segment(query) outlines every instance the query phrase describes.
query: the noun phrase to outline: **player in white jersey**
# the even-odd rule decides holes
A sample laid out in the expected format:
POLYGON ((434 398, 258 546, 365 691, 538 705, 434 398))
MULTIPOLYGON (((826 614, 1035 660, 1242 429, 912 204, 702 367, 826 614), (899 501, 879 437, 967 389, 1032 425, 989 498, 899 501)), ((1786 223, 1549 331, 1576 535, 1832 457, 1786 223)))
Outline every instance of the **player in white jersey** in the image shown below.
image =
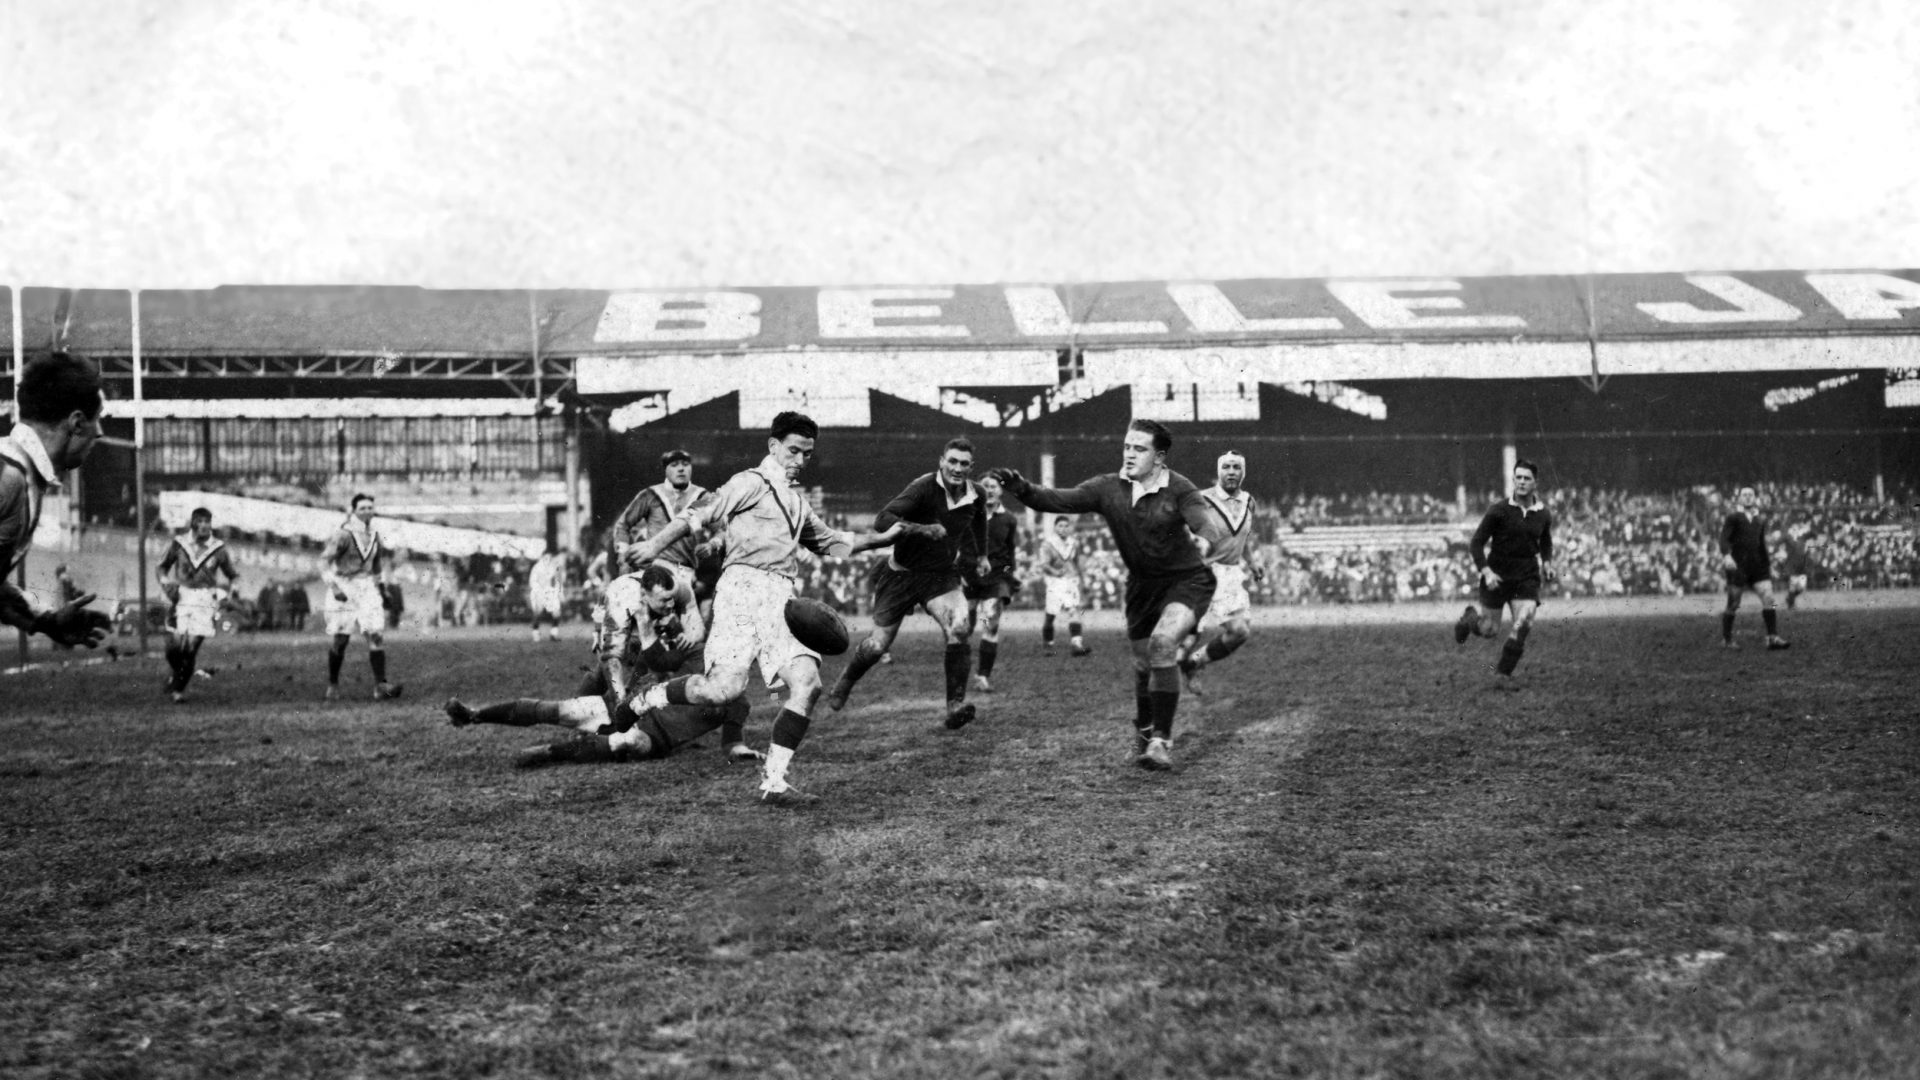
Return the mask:
POLYGON ((232 563, 229 550, 221 539, 214 536, 211 511, 198 507, 190 513, 189 528, 184 536, 175 536, 156 570, 163 592, 172 604, 166 655, 172 674, 166 686, 174 703, 184 703, 189 684, 197 670, 197 655, 206 638, 216 636, 220 604, 231 592, 238 575, 232 563))
POLYGON ((566 558, 550 546, 533 564, 528 574, 528 603, 531 613, 531 634, 534 641, 539 641, 541 623, 546 620, 549 624, 549 640, 558 640, 558 628, 564 600, 564 586, 566 575, 566 558))
MULTIPOLYGON (((900 535, 923 530, 898 521, 885 531, 852 537, 831 528, 814 513, 798 486, 798 477, 814 453, 819 428, 811 418, 796 412, 782 412, 773 419, 767 441, 767 456, 758 467, 734 474, 705 505, 691 507, 666 527, 626 553, 629 564, 646 564, 698 528, 711 533, 724 528, 727 540, 723 571, 717 585, 704 674, 685 675, 651 687, 629 713, 641 716, 672 706, 729 704, 743 695, 756 665, 767 684, 778 678, 788 689, 788 699, 775 724, 760 787, 761 802, 789 806, 816 801, 788 783, 788 766, 810 725, 812 709, 822 693, 818 653, 798 642, 785 621, 785 602, 797 594, 800 549, 842 558, 859 551, 890 545, 900 535)), ((622 717, 616 717, 611 734, 625 734, 622 717)))
POLYGON ((1079 657, 1089 655, 1091 650, 1084 641, 1082 624, 1084 549, 1075 533, 1073 517, 1069 515, 1056 515, 1050 532, 1043 533, 1036 546, 1035 566, 1042 577, 1044 586, 1044 617, 1042 629, 1043 649, 1050 654, 1054 647, 1057 618, 1067 619, 1072 656, 1079 657))
POLYGON ((377 701, 400 697, 401 685, 387 682, 384 630, 386 625, 384 594, 388 581, 388 553, 381 536, 371 527, 375 503, 372 495, 355 494, 350 503, 350 514, 321 553, 321 578, 326 587, 325 622, 330 637, 327 700, 337 700, 339 674, 352 636, 357 632, 366 636, 377 701))
POLYGON ((1204 534, 1209 543, 1206 559, 1217 581, 1213 601, 1206 615, 1185 642, 1179 666, 1189 692, 1202 696, 1204 692, 1199 673, 1202 669, 1231 655, 1250 638, 1251 599, 1246 586, 1248 578, 1263 580, 1264 571, 1252 558, 1256 548, 1254 498, 1243 489, 1246 472, 1245 457, 1231 450, 1217 458, 1216 484, 1200 493, 1207 505, 1209 526, 1204 534), (1219 633, 1202 648, 1199 643, 1206 634, 1217 627, 1219 633))

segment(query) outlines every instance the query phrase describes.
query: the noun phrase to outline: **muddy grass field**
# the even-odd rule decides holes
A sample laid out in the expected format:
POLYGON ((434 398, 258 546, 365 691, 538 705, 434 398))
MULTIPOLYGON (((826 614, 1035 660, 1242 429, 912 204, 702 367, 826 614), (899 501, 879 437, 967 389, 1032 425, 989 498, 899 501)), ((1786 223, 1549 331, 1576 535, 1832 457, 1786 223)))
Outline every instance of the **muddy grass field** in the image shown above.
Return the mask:
MULTIPOLYGON (((939 645, 921 618, 843 712, 817 719, 794 776, 823 801, 794 812, 754 804, 755 775, 705 746, 661 762, 517 769, 514 755, 543 732, 448 728, 437 704, 565 693, 577 681, 585 634, 534 645, 518 630, 396 635, 389 647, 403 700, 376 704, 360 645, 348 658, 347 701, 324 704, 320 638, 223 638, 207 645, 190 705, 167 703, 158 658, 61 667, 56 653, 0 681, 0 1073, 8 1076, 1531 1077, 1905 1076, 1920 1056, 1920 606, 1901 596, 1818 597, 1783 618, 1792 651, 1763 652, 1750 599, 1738 652, 1720 650, 1712 600, 1549 604, 1511 694, 1489 689, 1496 644, 1452 645, 1449 608, 1262 611, 1256 639, 1183 702, 1175 773, 1150 775, 1127 764, 1132 681, 1119 629, 1096 618, 1088 659, 1041 656, 1033 617, 1012 618, 980 720, 957 734, 939 727, 939 645)), ((750 738, 764 744, 775 709, 756 684, 750 738)))

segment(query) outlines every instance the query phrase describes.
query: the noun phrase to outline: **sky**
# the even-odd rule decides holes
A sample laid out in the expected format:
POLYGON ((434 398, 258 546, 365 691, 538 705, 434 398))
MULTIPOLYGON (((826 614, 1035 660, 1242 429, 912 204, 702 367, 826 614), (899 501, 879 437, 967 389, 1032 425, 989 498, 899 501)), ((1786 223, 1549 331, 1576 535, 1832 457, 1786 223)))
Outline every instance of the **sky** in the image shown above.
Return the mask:
POLYGON ((226 284, 398 284, 482 288, 646 288, 1913 267, 1920 237, 1920 22, 1897 0, 1769 2, 1604 0, 1382 2, 785 0, 777 3, 378 3, 353 0, 0 0, 0 284, 178 289, 226 284))

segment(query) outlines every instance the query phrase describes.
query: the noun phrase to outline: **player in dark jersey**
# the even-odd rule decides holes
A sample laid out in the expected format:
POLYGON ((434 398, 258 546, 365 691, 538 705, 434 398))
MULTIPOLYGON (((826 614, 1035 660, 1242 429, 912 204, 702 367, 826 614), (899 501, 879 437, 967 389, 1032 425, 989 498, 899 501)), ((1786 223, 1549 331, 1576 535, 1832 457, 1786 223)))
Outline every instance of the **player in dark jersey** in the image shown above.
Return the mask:
POLYGON ((1727 599, 1721 618, 1723 648, 1738 649, 1733 632, 1736 615, 1744 592, 1750 589, 1761 599, 1767 649, 1786 650, 1790 644, 1778 634, 1776 603, 1771 582, 1771 560, 1766 541, 1766 523, 1759 515, 1759 498, 1754 487, 1746 486, 1737 491, 1734 510, 1724 520, 1719 537, 1719 547, 1725 572, 1727 599))
MULTIPOLYGON (((966 700, 973 618, 962 587, 961 562, 967 551, 980 552, 986 536, 986 493, 972 480, 973 446, 966 438, 954 438, 945 445, 936 470, 917 478, 883 508, 873 523, 876 530, 885 530, 898 521, 937 528, 930 535, 902 537, 873 577, 872 632, 860 642, 825 699, 831 710, 843 709, 856 683, 888 652, 904 619, 918 607, 940 625, 945 634, 946 728, 959 729, 975 718, 975 706, 966 700)), ((986 559, 978 557, 979 568, 984 575, 986 559)))
POLYGON ((1198 535, 1208 524, 1209 509, 1197 486, 1167 466, 1172 436, 1162 424, 1139 418, 1130 424, 1123 442, 1121 471, 1094 476, 1074 488, 1061 490, 1033 485, 1012 469, 995 469, 992 476, 1029 508, 1049 513, 1098 513, 1107 524, 1128 574, 1125 603, 1127 631, 1134 658, 1136 706, 1134 760, 1141 768, 1164 770, 1172 767, 1171 745, 1181 686, 1177 663, 1179 646, 1206 613, 1215 589, 1215 576, 1205 562, 1206 544, 1198 535))
POLYGON ((1540 599, 1542 584, 1550 578, 1553 553, 1552 514, 1537 495, 1537 468, 1525 458, 1514 465, 1512 495, 1489 508, 1469 542, 1480 577, 1480 609, 1469 604, 1454 626, 1455 642, 1464 644, 1470 636, 1497 637, 1503 609, 1511 610, 1510 630, 1495 668, 1498 688, 1513 689, 1512 675, 1522 657, 1540 599))
POLYGON ((1002 485, 990 475, 981 483, 986 499, 984 542, 970 549, 984 554, 978 561, 962 558, 966 574, 965 595, 981 632, 978 667, 974 682, 975 689, 985 693, 992 691, 991 680, 997 658, 1001 616, 1021 585, 1014 573, 1020 538, 1019 519, 1002 506, 1002 485))

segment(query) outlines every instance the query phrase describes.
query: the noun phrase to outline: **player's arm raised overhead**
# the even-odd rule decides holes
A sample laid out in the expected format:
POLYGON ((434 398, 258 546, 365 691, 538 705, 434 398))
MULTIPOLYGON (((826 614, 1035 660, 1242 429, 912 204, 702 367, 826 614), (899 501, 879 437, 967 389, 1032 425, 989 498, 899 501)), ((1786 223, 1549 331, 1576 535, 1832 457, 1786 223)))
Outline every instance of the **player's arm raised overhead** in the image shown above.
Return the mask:
POLYGON ((1071 489, 1051 488, 1033 484, 1027 480, 1016 470, 996 467, 990 474, 1001 483, 1002 487, 1028 507, 1039 512, 1078 514, 1100 510, 1102 500, 1098 485, 1103 477, 1094 477, 1071 489))

